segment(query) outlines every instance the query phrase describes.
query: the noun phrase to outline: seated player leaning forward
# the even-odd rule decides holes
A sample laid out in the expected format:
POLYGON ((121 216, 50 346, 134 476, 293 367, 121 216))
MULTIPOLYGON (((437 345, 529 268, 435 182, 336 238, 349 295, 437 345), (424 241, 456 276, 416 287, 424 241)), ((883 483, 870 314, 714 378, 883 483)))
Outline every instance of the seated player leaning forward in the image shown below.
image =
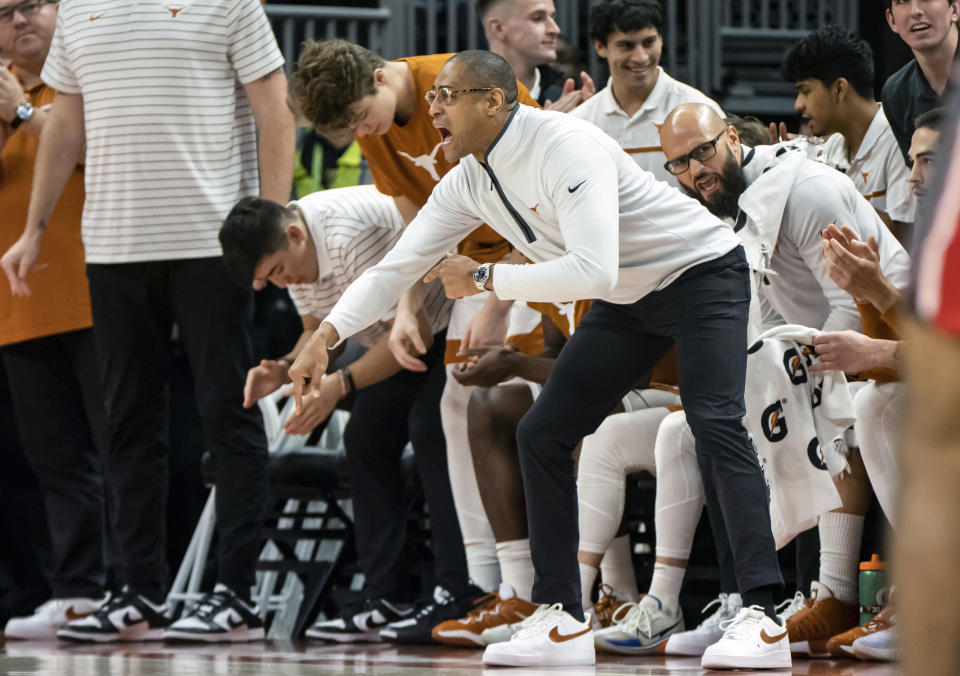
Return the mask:
POLYGON ((553 604, 529 632, 520 632, 508 642, 486 647, 486 664, 594 664, 592 627, 583 623, 577 554, 577 501, 572 452, 578 441, 594 430, 635 382, 676 342, 682 400, 696 441, 712 519, 731 545, 739 586, 747 605, 713 652, 719 665, 738 666, 772 654, 778 667, 790 665, 785 634, 775 620, 773 593, 782 586, 759 465, 742 424, 749 281, 745 256, 732 230, 700 205, 638 168, 614 141, 591 125, 559 114, 516 105, 516 79, 505 60, 488 52, 470 51, 453 56, 440 72, 428 96, 433 124, 440 130, 444 155, 462 161, 443 178, 390 254, 351 285, 309 341, 289 371, 298 398, 324 375, 329 349, 389 311, 402 291, 422 275, 442 277, 448 296, 463 296, 493 289, 500 298, 542 301, 598 298, 563 351, 541 395, 520 424, 518 437, 535 572, 533 602, 553 604), (482 221, 491 225, 535 264, 478 266, 468 258, 443 255, 482 221), (774 639, 771 644, 758 640, 761 632, 774 639), (739 516, 725 525, 724 514, 739 516))
MULTIPOLYGON (((351 416, 343 435, 351 481, 357 552, 365 578, 363 607, 340 617, 318 621, 307 632, 307 637, 340 642, 390 640, 407 642, 406 628, 387 624, 412 619, 414 612, 402 584, 406 525, 404 485, 400 463, 401 453, 408 441, 412 442, 417 467, 429 509, 437 588, 434 599, 456 618, 471 608, 480 590, 469 584, 463 545, 450 488, 445 447, 438 406, 445 379, 443 364, 444 336, 451 305, 438 284, 429 286, 418 318, 422 339, 428 347, 420 372, 402 369, 387 347, 389 321, 377 321, 354 339, 370 348, 356 360, 324 378, 314 395, 284 426, 289 434, 308 434, 341 403, 350 404, 351 416)), ((260 288, 267 282, 289 290, 303 321, 304 334, 288 355, 277 360, 264 360, 248 372, 243 405, 250 406, 288 381, 286 368, 346 287, 387 253, 403 232, 403 220, 392 199, 367 185, 316 192, 286 206, 258 198, 244 198, 230 211, 219 233, 226 267, 239 284, 260 288)), ((380 316, 383 320, 392 319, 394 307, 380 316)))

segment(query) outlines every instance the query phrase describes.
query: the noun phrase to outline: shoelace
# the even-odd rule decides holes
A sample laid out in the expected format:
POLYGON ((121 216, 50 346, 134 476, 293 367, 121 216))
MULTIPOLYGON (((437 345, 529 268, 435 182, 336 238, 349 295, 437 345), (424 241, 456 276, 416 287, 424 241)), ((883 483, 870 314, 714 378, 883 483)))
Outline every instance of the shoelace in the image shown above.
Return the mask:
POLYGON ((749 638, 754 632, 757 624, 762 621, 764 614, 763 609, 759 606, 752 606, 748 608, 742 608, 733 619, 724 621, 719 623, 720 629, 724 631, 724 639, 738 640, 749 638))
POLYGON ((638 602, 625 602, 614 612, 611 618, 611 622, 618 625, 626 621, 633 609, 638 606, 638 602))
POLYGON ((421 608, 415 616, 416 621, 423 620, 436 612, 439 607, 449 604, 454 600, 453 596, 445 590, 439 587, 434 593, 433 600, 429 603, 421 608), (442 600, 437 600, 438 594, 442 600))
POLYGON ((467 613, 467 617, 475 618, 480 617, 489 609, 497 604, 500 600, 499 594, 494 592, 483 596, 474 601, 474 608, 467 613))
POLYGON ((601 584, 600 589, 600 597, 594 606, 595 614, 599 616, 604 613, 610 612, 619 601, 616 597, 613 588, 607 584, 601 584))
POLYGON ((709 603, 701 610, 701 614, 705 614, 709 610, 717 605, 717 610, 713 613, 705 618, 697 628, 696 631, 708 630, 713 628, 722 624, 722 617, 728 609, 729 605, 729 601, 728 597, 718 597, 709 603))
POLYGON ((801 591, 797 591, 792 598, 781 602, 775 609, 778 614, 784 614, 789 611, 793 611, 794 613, 806 605, 807 600, 801 591))
POLYGON ((109 613, 117 609, 128 605, 132 605, 137 595, 125 588, 118 594, 109 594, 107 599, 103 603, 98 610, 96 614, 105 613, 109 613))
POLYGON ((206 594, 201 600, 196 607, 193 614, 201 618, 210 618, 213 616, 228 603, 228 598, 226 593, 220 592, 206 594))
POLYGON ((652 616, 651 609, 639 602, 632 608, 623 619, 622 624, 627 630, 638 636, 642 633, 647 636, 652 635, 652 616))
POLYGON ((520 638, 536 634, 541 632, 543 628, 552 623, 557 616, 564 609, 561 603, 550 605, 543 604, 531 615, 522 621, 517 631, 514 635, 514 638, 520 638))

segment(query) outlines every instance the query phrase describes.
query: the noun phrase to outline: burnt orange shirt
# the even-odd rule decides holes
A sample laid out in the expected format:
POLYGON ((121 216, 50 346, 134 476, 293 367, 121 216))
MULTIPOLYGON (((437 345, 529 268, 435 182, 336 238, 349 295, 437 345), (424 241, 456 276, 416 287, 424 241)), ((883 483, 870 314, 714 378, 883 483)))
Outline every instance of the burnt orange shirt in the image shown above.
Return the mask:
MULTIPOLYGON (((357 137, 357 141, 368 163, 377 190, 392 197, 405 196, 420 208, 424 205, 437 182, 455 165, 445 159, 441 150, 439 133, 433 126, 424 94, 433 87, 437 75, 452 53, 397 59, 409 66, 414 83, 415 107, 409 121, 404 125, 393 124, 385 135, 357 137)), ((497 262, 510 250, 509 244, 489 226, 484 225, 471 233, 458 247, 458 252, 481 262, 497 262)), ((526 88, 518 81, 520 103, 538 107, 526 88)))
MULTIPOLYGON (((31 339, 90 327, 92 323, 81 233, 81 216, 84 198, 82 169, 79 165, 71 174, 48 224, 34 269, 25 277, 32 294, 26 298, 14 298, 5 278, 0 281, 0 345, 6 345, 31 339)), ((9 125, 4 126, 8 136, 0 155, 0 251, 6 251, 21 235, 26 221, 38 141, 21 127, 11 133, 9 125)), ((51 104, 55 91, 41 84, 26 92, 31 103, 36 108, 51 104)))

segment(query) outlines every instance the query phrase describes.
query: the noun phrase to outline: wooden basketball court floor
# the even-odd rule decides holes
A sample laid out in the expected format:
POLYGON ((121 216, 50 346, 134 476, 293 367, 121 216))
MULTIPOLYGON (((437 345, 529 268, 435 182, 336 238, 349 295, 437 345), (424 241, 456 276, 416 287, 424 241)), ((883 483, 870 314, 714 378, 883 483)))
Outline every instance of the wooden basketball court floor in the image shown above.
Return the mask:
MULTIPOLYGON (((724 673, 701 670, 698 658, 599 656, 596 667, 484 668, 481 663, 481 651, 436 646, 399 647, 386 644, 342 646, 309 642, 195 646, 152 643, 101 645, 76 645, 59 642, 8 642, 0 644, 0 674, 14 676, 290 676, 373 674, 380 676, 411 676, 425 674, 431 676, 693 676, 724 673)), ((726 672, 741 674, 844 676, 900 676, 901 672, 895 665, 844 660, 819 660, 795 659, 792 670, 726 672)))

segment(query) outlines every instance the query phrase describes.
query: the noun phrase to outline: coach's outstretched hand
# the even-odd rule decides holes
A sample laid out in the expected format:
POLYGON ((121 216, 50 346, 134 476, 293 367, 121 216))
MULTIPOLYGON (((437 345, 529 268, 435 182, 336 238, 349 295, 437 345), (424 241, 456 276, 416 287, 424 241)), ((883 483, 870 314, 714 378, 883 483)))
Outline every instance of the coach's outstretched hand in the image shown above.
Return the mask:
POLYGON ((288 375, 292 381, 297 413, 301 413, 304 395, 312 389, 319 387, 328 365, 329 359, 328 350, 334 346, 340 338, 335 326, 323 321, 307 342, 288 371, 288 375))

